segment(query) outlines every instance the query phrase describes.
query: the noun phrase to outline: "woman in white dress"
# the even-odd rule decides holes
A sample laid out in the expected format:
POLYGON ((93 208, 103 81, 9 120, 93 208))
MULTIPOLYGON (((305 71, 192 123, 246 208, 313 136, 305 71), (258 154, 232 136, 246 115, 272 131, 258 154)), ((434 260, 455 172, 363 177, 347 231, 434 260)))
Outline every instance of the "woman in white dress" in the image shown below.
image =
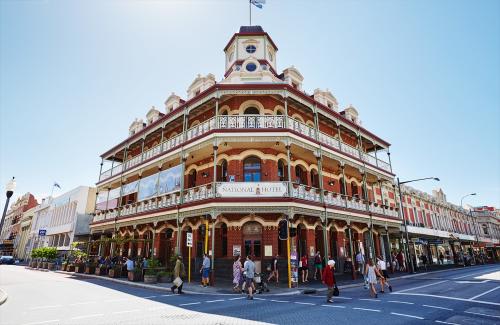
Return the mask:
POLYGON ((381 277, 380 276, 380 274, 378 270, 374 264, 372 259, 369 259, 367 264, 365 268, 365 276, 369 285, 370 289, 370 295, 371 297, 378 298, 377 292, 375 287, 377 282, 377 276, 381 277))

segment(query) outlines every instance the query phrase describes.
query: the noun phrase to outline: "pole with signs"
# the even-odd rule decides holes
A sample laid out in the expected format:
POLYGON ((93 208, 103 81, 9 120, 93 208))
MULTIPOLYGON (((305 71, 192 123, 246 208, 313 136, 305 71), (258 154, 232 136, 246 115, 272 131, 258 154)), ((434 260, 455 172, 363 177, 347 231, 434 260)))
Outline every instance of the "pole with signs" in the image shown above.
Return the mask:
POLYGON ((291 271, 291 262, 290 257, 291 259, 290 252, 290 241, 289 224, 287 219, 287 258, 288 264, 287 262, 288 272, 288 288, 291 288, 291 280, 292 276, 291 271))
POLYGON ((192 233, 186 233, 186 245, 188 248, 188 281, 190 284, 191 272, 191 248, 193 244, 193 240, 192 233))
POLYGON ((208 237, 209 225, 208 218, 206 218, 205 221, 205 239, 204 250, 205 254, 208 254, 208 237))

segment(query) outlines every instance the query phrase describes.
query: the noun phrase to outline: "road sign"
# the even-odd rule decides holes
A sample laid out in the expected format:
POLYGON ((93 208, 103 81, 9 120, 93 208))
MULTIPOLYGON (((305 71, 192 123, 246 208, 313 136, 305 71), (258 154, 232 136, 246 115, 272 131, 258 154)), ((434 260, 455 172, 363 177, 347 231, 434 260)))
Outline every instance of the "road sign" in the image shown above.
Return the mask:
POLYGON ((186 233, 186 245, 187 247, 191 247, 193 246, 193 242, 192 233, 186 233))
POLYGON ((38 235, 41 236, 46 236, 46 229, 39 229, 39 231, 38 235))

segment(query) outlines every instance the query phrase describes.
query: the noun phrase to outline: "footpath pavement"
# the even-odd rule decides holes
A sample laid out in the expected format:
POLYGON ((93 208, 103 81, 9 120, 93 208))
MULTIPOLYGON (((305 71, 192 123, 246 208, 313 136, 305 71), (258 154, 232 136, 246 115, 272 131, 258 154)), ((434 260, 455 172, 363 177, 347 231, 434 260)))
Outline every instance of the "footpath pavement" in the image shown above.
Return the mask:
MULTIPOLYGON (((270 292, 265 294, 280 296, 293 295, 305 293, 313 293, 325 291, 326 287, 319 281, 312 281, 305 284, 300 282, 298 287, 289 289, 286 282, 282 282, 277 286, 273 283, 269 284, 270 292)), ((170 292, 171 283, 166 283, 148 284, 141 282, 133 282, 129 281, 125 278, 110 278, 106 276, 100 276, 92 274, 88 274, 60 271, 54 271, 54 272, 83 278, 96 279, 113 282, 140 288, 157 290, 161 291, 170 292)), ((222 295, 232 295, 236 294, 232 289, 231 281, 222 281, 218 280, 215 286, 202 287, 199 283, 197 279, 189 283, 185 281, 183 289, 186 293, 195 294, 222 295)), ((442 272, 461 267, 451 266, 435 266, 431 268, 426 272, 419 272, 411 274, 404 272, 397 272, 390 275, 392 280, 401 279, 407 279, 422 275, 442 272)), ((351 279, 350 275, 341 275, 336 277, 337 281, 337 286, 341 289, 352 288, 362 286, 364 280, 360 275, 356 280, 351 279)), ((470 266, 466 268, 480 267, 479 266, 470 266)), ((43 272, 48 270, 39 270, 43 272)))
POLYGON ((2 289, 0 287, 0 305, 1 305, 7 300, 8 296, 6 292, 2 289))

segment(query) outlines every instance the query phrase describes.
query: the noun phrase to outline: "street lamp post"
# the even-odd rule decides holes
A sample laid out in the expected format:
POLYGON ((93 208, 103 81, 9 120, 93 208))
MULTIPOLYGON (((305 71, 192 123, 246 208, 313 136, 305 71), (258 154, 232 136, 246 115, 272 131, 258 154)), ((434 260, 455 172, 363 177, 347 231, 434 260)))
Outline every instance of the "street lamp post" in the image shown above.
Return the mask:
MULTIPOLYGON (((477 224, 474 220, 472 212, 472 206, 471 209, 469 211, 469 215, 471 219, 472 222, 474 223, 476 235, 476 244, 479 250, 479 236, 477 224)), ((469 193, 471 194, 464 195, 461 199, 460 203, 460 207, 463 208, 463 199, 469 196, 475 196, 478 194, 476 193, 469 193)), ((477 264, 477 260, 475 263, 477 264)), ((474 258, 474 255, 473 256, 474 258)))
POLYGON ((409 272, 411 273, 415 273, 415 268, 412 257, 410 256, 409 241, 409 236, 407 226, 407 222, 405 219, 405 215, 403 205, 401 186, 401 184, 431 179, 438 181, 439 181, 439 178, 435 177, 430 177, 412 180, 400 182, 399 177, 397 177, 398 189, 399 190, 400 206, 401 211, 404 225, 405 233, 405 239, 406 243, 405 248, 406 254, 410 264, 410 267, 409 272))
POLYGON ((2 232, 3 226, 9 202, 14 192, 16 186, 15 177, 14 177, 7 183, 6 188, 6 195, 7 199, 5 204, 1 220, 0 221, 0 235, 2 232))

